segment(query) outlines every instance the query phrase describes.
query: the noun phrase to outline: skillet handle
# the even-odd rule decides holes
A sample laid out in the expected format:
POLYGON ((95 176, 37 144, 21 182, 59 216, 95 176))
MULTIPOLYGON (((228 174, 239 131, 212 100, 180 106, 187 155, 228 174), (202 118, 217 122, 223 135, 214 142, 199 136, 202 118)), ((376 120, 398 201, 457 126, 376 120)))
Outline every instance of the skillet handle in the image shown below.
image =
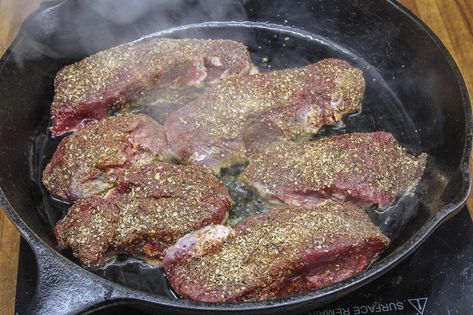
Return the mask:
POLYGON ((99 279, 91 273, 77 270, 81 268, 39 242, 32 246, 35 253, 37 265, 37 279, 35 291, 31 302, 27 309, 26 313, 34 315, 38 314, 77 314, 89 311, 112 304, 118 304, 126 296, 121 288, 113 286, 103 279, 99 279))

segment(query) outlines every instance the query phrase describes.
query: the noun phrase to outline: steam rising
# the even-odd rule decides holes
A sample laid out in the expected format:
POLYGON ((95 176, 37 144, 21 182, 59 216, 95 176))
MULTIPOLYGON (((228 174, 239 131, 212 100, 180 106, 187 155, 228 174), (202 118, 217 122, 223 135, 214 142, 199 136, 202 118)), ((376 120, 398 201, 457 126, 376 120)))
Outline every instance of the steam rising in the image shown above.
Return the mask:
POLYGON ((138 1, 120 0, 67 0, 59 3, 55 2, 43 4, 42 8, 33 14, 25 23, 22 30, 22 36, 29 40, 18 48, 17 46, 16 57, 18 61, 44 56, 55 58, 80 58, 95 52, 137 39, 143 36, 176 26, 208 21, 239 21, 248 19, 242 2, 235 0, 204 0, 200 1, 190 0, 142 0, 138 1))

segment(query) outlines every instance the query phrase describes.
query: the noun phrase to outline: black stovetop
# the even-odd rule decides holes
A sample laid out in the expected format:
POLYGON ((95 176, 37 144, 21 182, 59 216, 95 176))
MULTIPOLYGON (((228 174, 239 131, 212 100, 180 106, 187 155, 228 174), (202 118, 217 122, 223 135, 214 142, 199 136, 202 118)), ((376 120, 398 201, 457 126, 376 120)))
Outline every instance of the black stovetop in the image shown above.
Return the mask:
MULTIPOLYGON (((460 213, 441 226, 434 233, 415 253, 394 269, 370 284, 323 308, 305 314, 310 315, 321 315, 410 314, 473 314, 473 223, 466 207, 460 213)), ((33 293, 35 280, 35 266, 33 254, 26 242, 22 239, 20 247, 16 307, 16 314, 23 314, 33 293)), ((121 314, 142 314, 126 306, 119 306, 92 313, 96 315, 121 314)))

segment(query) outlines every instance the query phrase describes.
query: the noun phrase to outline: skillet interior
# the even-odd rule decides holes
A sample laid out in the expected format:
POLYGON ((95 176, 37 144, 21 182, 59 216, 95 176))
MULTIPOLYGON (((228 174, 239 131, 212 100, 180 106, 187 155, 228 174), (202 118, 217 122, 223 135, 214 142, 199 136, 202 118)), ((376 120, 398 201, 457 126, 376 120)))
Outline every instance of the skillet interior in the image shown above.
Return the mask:
MULTIPOLYGON (((280 306, 310 300, 314 303, 323 303, 321 297, 334 297, 341 289, 356 286, 365 280, 386 270, 416 246, 427 236, 436 224, 456 209, 454 205, 463 202, 469 189, 469 178, 467 166, 470 141, 470 109, 464 86, 454 64, 428 32, 392 4, 376 1, 301 1, 291 5, 277 1, 245 1, 245 7, 234 1, 226 2, 225 11, 208 1, 195 2, 187 1, 154 3, 154 10, 144 11, 133 21, 107 19, 97 5, 87 2, 68 1, 63 4, 41 9, 27 21, 14 45, 4 58, 0 67, 0 93, 2 100, 0 111, 0 159, 2 163, 0 182, 4 195, 14 210, 14 220, 29 227, 38 238, 54 247, 50 226, 63 214, 56 205, 44 197, 36 183, 53 146, 44 135, 48 122, 54 75, 59 68, 92 52, 152 33, 191 22, 200 22, 229 20, 241 22, 210 23, 166 31, 160 36, 215 38, 228 38, 241 41, 249 46, 255 63, 263 69, 275 69, 301 65, 326 57, 338 57, 348 60, 363 69, 368 86, 362 113, 345 119, 345 127, 339 129, 327 128, 321 135, 351 131, 386 130, 392 132, 399 141, 413 153, 426 152, 430 155, 427 171, 414 197, 404 197, 393 207, 381 214, 370 211, 374 221, 395 240, 380 260, 371 265, 370 271, 343 283, 300 297, 282 300, 280 306), (88 12, 87 15, 68 16, 72 12, 88 12), (254 24, 243 21, 272 23, 254 24), (263 62, 263 57, 269 57, 269 62, 263 62)), ((140 264, 135 264, 128 273, 121 269, 104 270, 103 274, 116 280, 121 277, 128 286, 168 295, 165 286, 147 287, 135 273, 140 264)), ((190 307, 198 307, 191 303, 171 300, 171 304, 183 303, 190 307)), ((253 303, 262 307, 275 306, 268 303, 253 303)), ((97 1, 105 8, 111 1, 97 1)), ((124 2, 120 10, 130 9, 124 2)), ((162 302, 157 296, 152 302, 162 302)), ((245 304, 234 306, 246 308, 245 304)))

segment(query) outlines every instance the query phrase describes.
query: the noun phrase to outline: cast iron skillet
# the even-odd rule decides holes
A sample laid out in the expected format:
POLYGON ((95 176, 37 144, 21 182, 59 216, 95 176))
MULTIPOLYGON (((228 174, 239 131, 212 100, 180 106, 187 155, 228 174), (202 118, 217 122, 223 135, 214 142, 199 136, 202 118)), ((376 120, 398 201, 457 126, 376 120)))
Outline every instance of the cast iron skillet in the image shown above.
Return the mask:
MULTIPOLYGON (((471 144, 472 122, 469 100, 465 86, 457 67, 445 48, 427 27, 394 1, 365 0, 361 1, 332 0, 296 1, 194 1, 190 0, 168 1, 71 0, 63 2, 48 2, 27 19, 14 43, 3 57, 0 66, 0 201, 7 213, 34 250, 37 261, 37 289, 28 311, 35 314, 60 314, 84 312, 118 303, 128 303, 149 311, 163 310, 167 313, 228 312, 242 311, 253 314, 301 312, 327 303, 358 288, 389 270, 417 248, 438 225, 457 212, 467 197, 471 186, 468 165, 471 144), (342 128, 326 128, 320 135, 353 131, 388 130, 414 154, 426 151, 429 155, 427 170, 414 195, 401 198, 395 205, 384 212, 368 210, 374 222, 393 238, 393 243, 371 267, 355 277, 329 287, 289 298, 255 303, 216 304, 200 303, 169 297, 164 284, 151 295, 131 280, 116 279, 112 282, 84 269, 57 251, 50 227, 63 215, 41 192, 38 177, 51 153, 46 148, 53 145, 46 132, 49 121, 49 106, 52 98, 54 75, 62 66, 99 50, 149 35, 175 37, 228 38, 241 41, 249 46, 254 62, 264 70, 302 65, 326 57, 344 58, 363 69, 368 85, 362 113, 346 118, 342 128)), ((103 272, 103 276, 113 279, 113 273, 103 272)))

